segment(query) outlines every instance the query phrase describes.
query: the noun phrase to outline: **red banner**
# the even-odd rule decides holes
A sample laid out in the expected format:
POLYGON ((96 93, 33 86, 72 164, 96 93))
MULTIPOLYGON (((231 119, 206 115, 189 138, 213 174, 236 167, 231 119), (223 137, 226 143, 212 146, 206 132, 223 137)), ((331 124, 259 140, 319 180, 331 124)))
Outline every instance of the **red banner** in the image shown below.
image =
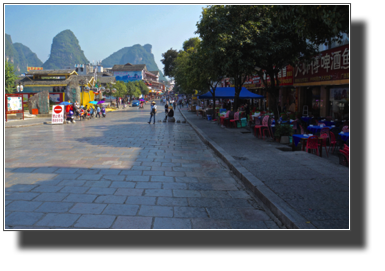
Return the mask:
POLYGON ((309 64, 301 63, 295 68, 294 77, 294 84, 308 83, 324 81, 338 80, 345 79, 349 79, 349 45, 346 45, 328 50, 322 52, 317 56, 313 58, 309 64))
POLYGON ((43 70, 43 67, 27 67, 27 71, 34 70, 43 70))

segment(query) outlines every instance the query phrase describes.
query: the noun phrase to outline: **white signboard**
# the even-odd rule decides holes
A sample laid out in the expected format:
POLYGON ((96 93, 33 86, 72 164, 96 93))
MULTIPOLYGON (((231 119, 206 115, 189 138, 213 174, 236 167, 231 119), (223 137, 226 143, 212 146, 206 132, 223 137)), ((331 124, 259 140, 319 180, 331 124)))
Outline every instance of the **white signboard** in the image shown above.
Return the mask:
POLYGON ((17 111, 22 110, 22 98, 20 97, 7 97, 7 103, 8 111, 17 111))
POLYGON ((64 120, 64 106, 62 105, 54 105, 52 108, 52 124, 62 124, 64 120))

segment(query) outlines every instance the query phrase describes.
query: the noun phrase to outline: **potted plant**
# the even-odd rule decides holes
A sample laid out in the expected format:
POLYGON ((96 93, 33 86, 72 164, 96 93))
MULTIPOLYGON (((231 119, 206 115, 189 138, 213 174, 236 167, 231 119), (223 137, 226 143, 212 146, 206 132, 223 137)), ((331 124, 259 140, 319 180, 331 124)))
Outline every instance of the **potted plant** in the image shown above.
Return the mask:
POLYGON ((278 140, 279 138, 280 143, 284 144, 288 144, 290 140, 289 141, 289 136, 291 136, 293 131, 292 127, 288 124, 279 124, 275 126, 275 131, 274 135, 278 140))

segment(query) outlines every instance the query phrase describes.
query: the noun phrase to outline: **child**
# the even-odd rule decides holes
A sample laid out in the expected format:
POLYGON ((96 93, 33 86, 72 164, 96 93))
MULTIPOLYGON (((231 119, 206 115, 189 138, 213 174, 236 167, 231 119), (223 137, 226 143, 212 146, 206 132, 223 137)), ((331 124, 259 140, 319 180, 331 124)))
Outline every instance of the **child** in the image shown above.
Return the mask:
POLYGON ((104 118, 105 116, 106 118, 106 112, 104 107, 102 107, 101 112, 104 118))

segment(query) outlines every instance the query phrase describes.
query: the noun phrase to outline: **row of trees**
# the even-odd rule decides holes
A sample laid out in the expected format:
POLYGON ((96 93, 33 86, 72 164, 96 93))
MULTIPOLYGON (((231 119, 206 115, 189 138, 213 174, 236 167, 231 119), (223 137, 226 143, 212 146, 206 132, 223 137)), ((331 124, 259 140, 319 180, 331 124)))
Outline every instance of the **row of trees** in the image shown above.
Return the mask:
POLYGON ((164 74, 175 78, 176 84, 180 92, 191 93, 196 89, 206 92, 210 91, 213 95, 215 105, 215 91, 217 83, 224 77, 230 77, 235 87, 234 110, 238 108, 238 100, 241 89, 248 76, 259 75, 269 96, 269 105, 277 119, 279 114, 277 104, 279 92, 278 72, 289 64, 295 67, 300 62, 307 62, 318 53, 318 46, 323 43, 342 40, 342 33, 349 33, 349 5, 343 5, 313 5, 273 6, 213 5, 203 9, 196 33, 200 37, 190 39, 183 44, 183 50, 178 51, 171 49, 163 54, 164 74), (270 76, 270 81, 265 80, 266 76, 270 76))
POLYGON ((146 95, 149 94, 149 89, 146 84, 142 81, 141 80, 137 80, 137 81, 130 82, 126 82, 118 81, 113 85, 108 83, 106 88, 111 90, 111 89, 115 88, 116 92, 114 93, 110 92, 111 96, 118 97, 125 97, 127 94, 132 100, 132 97, 138 97, 142 95, 146 95))

